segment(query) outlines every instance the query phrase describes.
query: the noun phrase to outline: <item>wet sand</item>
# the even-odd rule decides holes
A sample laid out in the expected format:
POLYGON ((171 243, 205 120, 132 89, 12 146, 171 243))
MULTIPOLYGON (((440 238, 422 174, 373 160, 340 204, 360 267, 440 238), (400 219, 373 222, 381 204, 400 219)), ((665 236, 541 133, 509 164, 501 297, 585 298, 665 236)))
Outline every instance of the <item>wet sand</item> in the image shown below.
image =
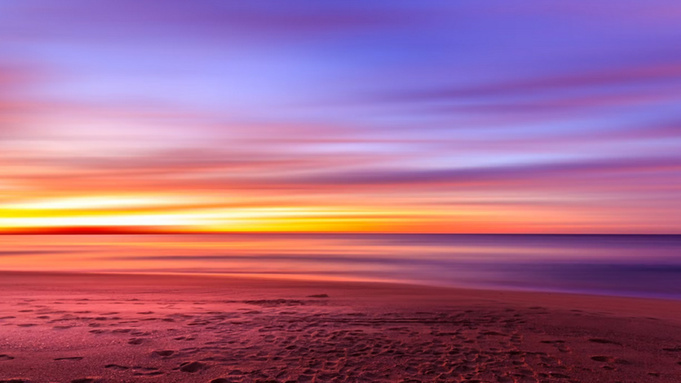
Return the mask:
POLYGON ((295 281, 232 277, 69 274, 2 272, 0 276, 0 382, 332 382, 336 381, 377 382, 681 382, 681 302, 673 301, 555 294, 465 290, 391 284, 295 281))

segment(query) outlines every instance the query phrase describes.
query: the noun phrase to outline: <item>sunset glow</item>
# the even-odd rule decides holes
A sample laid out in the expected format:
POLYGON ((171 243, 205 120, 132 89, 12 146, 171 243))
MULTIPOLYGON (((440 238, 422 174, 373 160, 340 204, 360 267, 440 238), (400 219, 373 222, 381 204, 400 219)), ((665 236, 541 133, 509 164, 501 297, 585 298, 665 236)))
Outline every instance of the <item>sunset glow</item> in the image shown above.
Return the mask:
POLYGON ((681 101, 680 6, 674 1, 549 4, 539 1, 514 2, 493 7, 474 2, 323 2, 312 5, 308 2, 117 1, 111 2, 29 0, 0 3, 0 232, 88 231, 177 232, 627 233, 681 233, 681 118, 678 107, 681 101))

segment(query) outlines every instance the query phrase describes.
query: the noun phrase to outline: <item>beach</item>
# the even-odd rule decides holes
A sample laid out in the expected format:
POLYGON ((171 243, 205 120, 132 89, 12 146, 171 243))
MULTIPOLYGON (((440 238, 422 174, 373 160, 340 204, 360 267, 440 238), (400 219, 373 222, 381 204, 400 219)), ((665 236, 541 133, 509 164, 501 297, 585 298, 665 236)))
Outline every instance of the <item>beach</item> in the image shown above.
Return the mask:
POLYGON ((331 382, 335 381, 404 382, 681 382, 681 302, 670 300, 430 287, 402 284, 285 280, 269 278, 223 276, 2 272, 0 276, 0 382, 331 382))

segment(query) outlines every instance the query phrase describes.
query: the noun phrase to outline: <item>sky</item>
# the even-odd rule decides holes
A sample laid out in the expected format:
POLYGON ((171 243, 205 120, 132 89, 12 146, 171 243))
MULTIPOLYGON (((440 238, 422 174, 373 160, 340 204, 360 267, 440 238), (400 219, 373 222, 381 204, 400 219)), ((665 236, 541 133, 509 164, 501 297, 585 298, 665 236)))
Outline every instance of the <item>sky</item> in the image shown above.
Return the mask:
POLYGON ((542 0, 504 1, 302 1, 0 0, 0 232, 55 230, 234 231, 500 233, 681 233, 681 15, 681 3, 672 0, 547 2, 542 0))

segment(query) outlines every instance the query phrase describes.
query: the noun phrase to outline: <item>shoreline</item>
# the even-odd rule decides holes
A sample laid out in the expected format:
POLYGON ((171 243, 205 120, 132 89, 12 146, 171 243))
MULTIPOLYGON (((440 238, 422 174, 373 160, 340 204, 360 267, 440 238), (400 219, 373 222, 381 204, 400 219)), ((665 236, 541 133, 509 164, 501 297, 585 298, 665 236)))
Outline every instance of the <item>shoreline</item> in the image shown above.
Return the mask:
POLYGON ((438 284, 428 284, 417 281, 402 281, 362 279, 330 278, 321 276, 284 274, 248 273, 211 273, 189 272, 150 272, 136 271, 132 272, 98 271, 57 271, 23 270, 0 270, 0 279, 7 277, 28 277, 32 275, 41 275, 49 277, 64 277, 93 276, 108 278, 121 277, 144 278, 153 277, 200 281, 215 280, 227 281, 231 279, 249 281, 268 281, 278 283, 292 283, 299 284, 304 283, 328 285, 364 285, 371 286, 375 285, 424 289, 462 291, 485 293, 492 293, 499 292, 515 294, 544 295, 558 295, 598 299, 605 299, 653 301, 667 302, 673 305, 681 305, 681 296, 663 296, 652 294, 619 293, 606 291, 589 291, 532 288, 508 287, 501 285, 477 286, 461 286, 438 284))

